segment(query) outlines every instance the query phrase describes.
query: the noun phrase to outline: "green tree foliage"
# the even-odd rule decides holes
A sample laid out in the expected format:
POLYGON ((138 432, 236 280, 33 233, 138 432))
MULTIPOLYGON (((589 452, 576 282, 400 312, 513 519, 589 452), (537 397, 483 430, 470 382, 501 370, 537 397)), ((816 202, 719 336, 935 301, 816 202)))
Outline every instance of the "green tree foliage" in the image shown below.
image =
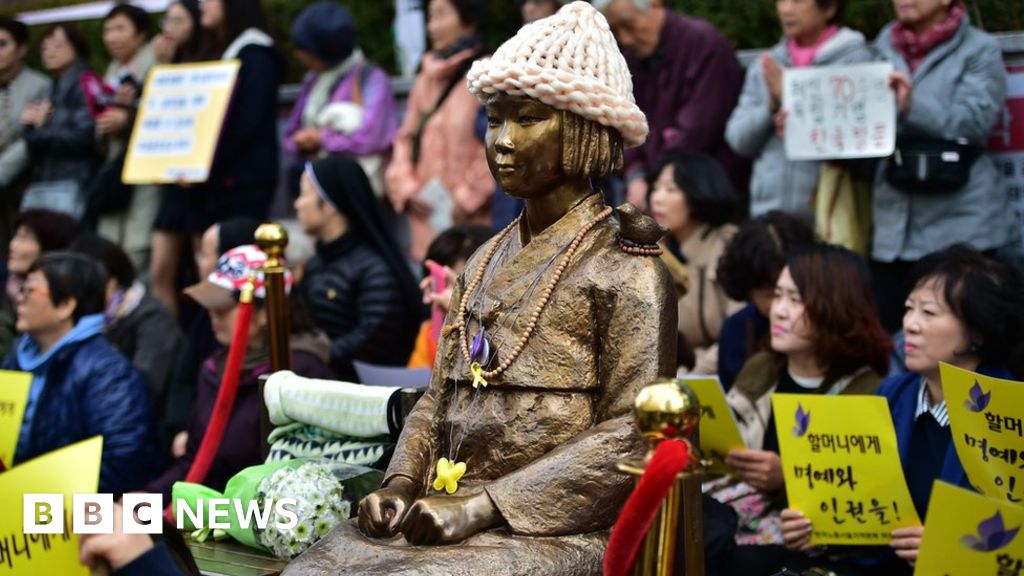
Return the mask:
MULTIPOLYGON (((770 0, 664 0, 672 9, 709 20, 731 39, 738 49, 743 49, 769 46, 778 41, 780 33, 775 14, 775 3, 770 0)), ((357 24, 360 45, 368 57, 393 73, 397 70, 393 28, 394 9, 392 0, 337 0, 350 10, 357 24)), ((1024 31, 1024 0, 966 0, 972 21, 988 31, 1024 31)), ((891 0, 846 0, 844 22, 872 38, 894 15, 891 0)), ((512 0, 486 0, 485 40, 492 50, 517 30, 520 20, 516 3, 512 0)), ((291 54, 290 24, 299 11, 308 4, 308 0, 264 0, 271 34, 278 39, 285 54, 291 54)), ((24 10, 63 6, 74 3, 66 0, 0 0, 0 13, 12 14, 24 10)), ((106 59, 101 40, 101 26, 98 20, 79 24, 89 38, 93 53, 91 62, 99 71, 105 67, 106 59)), ((302 69, 293 61, 288 73, 288 80, 293 82, 301 77, 302 69)), ((154 29, 158 24, 158 17, 153 17, 154 29)), ((36 40, 42 31, 33 30, 36 40)))

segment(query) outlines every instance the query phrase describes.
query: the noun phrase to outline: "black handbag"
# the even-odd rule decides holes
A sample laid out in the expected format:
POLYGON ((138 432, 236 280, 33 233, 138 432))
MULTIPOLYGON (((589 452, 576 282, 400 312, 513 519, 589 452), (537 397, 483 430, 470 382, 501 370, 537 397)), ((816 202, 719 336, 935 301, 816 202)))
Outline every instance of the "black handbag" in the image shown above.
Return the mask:
POLYGON ((962 188, 968 183, 972 165, 984 152, 984 148, 969 144, 966 139, 948 140, 917 136, 898 137, 893 155, 888 159, 885 174, 888 183, 905 192, 919 194, 940 194, 953 192, 962 188))

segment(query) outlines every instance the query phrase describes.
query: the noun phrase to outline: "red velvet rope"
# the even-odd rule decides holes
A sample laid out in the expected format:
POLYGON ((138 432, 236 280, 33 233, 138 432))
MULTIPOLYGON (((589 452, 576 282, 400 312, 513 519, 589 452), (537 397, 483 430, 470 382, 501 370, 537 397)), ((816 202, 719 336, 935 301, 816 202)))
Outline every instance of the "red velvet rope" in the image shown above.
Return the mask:
POLYGON ((689 446, 685 441, 672 439, 661 442, 656 449, 637 486, 626 502, 611 534, 603 563, 603 576, 626 576, 631 573, 638 550, 647 534, 659 508, 672 486, 677 475, 685 468, 690 456, 689 446))
MULTIPOLYGON (((248 344, 248 335, 251 322, 253 307, 252 303, 241 302, 238 306, 237 316, 227 360, 221 383, 210 420, 194 459, 184 481, 201 484, 205 479, 221 444, 234 404, 242 366, 248 344)), ((173 502, 169 502, 164 515, 169 521, 173 521, 173 502)))

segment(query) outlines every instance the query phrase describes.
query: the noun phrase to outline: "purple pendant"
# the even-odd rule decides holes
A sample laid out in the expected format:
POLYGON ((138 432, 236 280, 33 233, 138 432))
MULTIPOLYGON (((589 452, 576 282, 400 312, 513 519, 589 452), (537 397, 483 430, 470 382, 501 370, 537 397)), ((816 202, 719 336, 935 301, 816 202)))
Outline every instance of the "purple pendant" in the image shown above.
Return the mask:
POLYGON ((471 353, 471 361, 478 362, 482 365, 486 365, 488 359, 490 354, 489 343, 482 328, 474 335, 472 340, 471 353))

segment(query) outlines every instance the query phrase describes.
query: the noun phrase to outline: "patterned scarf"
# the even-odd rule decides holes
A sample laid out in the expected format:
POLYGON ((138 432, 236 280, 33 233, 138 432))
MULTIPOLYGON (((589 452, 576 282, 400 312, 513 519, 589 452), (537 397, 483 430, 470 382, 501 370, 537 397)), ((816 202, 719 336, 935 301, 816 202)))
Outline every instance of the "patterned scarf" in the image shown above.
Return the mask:
POLYGON ((962 0, 954 0, 949 9, 945 18, 928 30, 920 34, 915 32, 902 22, 897 21, 891 30, 892 48, 901 55, 907 62, 912 73, 913 73, 930 51, 936 47, 952 38, 958 29, 966 13, 962 0))

